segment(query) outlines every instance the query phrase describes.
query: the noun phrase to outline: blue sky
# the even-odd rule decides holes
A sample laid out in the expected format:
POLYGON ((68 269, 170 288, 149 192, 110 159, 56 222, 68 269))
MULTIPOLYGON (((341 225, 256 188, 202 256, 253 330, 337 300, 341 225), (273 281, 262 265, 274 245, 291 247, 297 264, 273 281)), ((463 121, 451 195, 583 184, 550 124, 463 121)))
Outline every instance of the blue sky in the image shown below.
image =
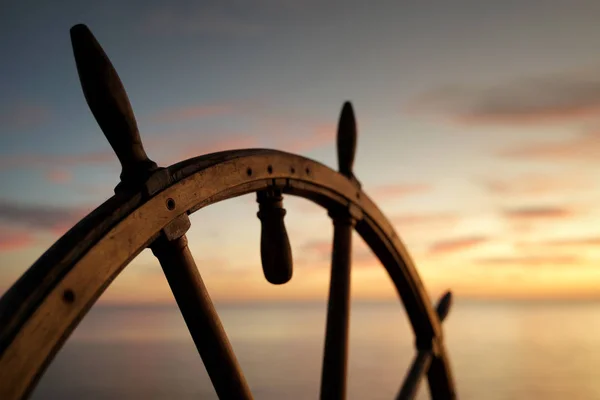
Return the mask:
MULTIPOLYGON (((450 287, 466 297, 595 296, 594 284, 600 284, 600 276, 594 269, 600 233, 593 222, 600 216, 598 179, 600 88, 599 3, 592 1, 521 1, 487 2, 461 1, 379 2, 375 5, 356 1, 258 1, 251 4, 239 1, 191 2, 68 2, 41 4, 26 1, 2 6, 0 28, 0 142, 0 290, 4 290, 72 224, 111 195, 121 168, 84 102, 69 40, 69 27, 80 22, 88 25, 112 60, 128 92, 148 154, 161 165, 213 151, 246 147, 268 147, 296 152, 336 167, 334 143, 335 126, 343 100, 352 100, 360 127, 355 171, 367 191, 391 219, 416 261, 431 293, 450 287)), ((226 285, 240 271, 248 271, 248 298, 267 293, 274 298, 286 297, 284 289, 261 287, 256 206, 249 196, 209 208, 192 217, 192 252, 211 264, 200 268, 217 297, 227 298, 226 285)), ((302 270, 302 261, 289 291, 291 298, 326 295, 327 260, 309 255, 326 249, 332 234, 326 214, 300 200, 286 198, 294 255, 318 268, 302 270)), ((139 285, 160 285, 160 271, 151 256, 144 253, 105 295, 117 302, 168 298, 168 294, 140 290, 139 285)), ((358 296, 376 296, 385 279, 373 258, 355 271, 353 289, 358 296)))

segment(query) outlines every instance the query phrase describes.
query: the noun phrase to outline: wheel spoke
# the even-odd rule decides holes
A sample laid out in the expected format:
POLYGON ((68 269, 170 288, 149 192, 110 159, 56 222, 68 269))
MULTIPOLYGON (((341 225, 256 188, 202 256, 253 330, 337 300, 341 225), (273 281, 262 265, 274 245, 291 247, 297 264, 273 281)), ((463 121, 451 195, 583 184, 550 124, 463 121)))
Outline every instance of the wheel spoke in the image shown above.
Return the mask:
MULTIPOLYGON (((356 222, 348 209, 329 212, 334 224, 333 249, 324 353, 321 387, 321 399, 346 399, 346 383, 350 302, 351 249, 353 228, 356 222)), ((346 102, 342 109, 338 125, 337 140, 337 147, 339 172, 359 187, 358 181, 354 178, 353 169, 357 134, 354 113, 350 103, 346 102)))
POLYGON ((400 391, 396 399, 399 400, 404 400, 413 399, 417 392, 423 375, 427 372, 431 363, 432 357, 431 351, 425 350, 420 350, 417 354, 407 375, 400 391))
POLYGON ((159 260, 171 289, 194 342, 216 391, 220 399, 253 399, 243 374, 206 288, 187 245, 187 240, 184 235, 179 238, 171 241, 161 237, 152 244, 152 251, 159 260))
MULTIPOLYGON (((451 386, 446 377, 450 372, 446 367, 440 356, 434 356, 433 348, 420 348, 408 372, 396 400, 404 400, 413 399, 417 392, 422 378, 427 372, 432 399, 443 399, 454 398, 454 392, 449 393, 447 388, 451 386)), ((452 294, 448 291, 439 300, 436 307, 436 314, 442 323, 449 313, 452 303, 452 294)), ((438 351, 443 351, 443 349, 438 349, 438 351)))
POLYGON ((321 399, 344 399, 346 395, 346 381, 350 300, 350 272, 352 231, 354 220, 349 216, 334 218, 334 233, 332 263, 328 307, 321 388, 321 399))

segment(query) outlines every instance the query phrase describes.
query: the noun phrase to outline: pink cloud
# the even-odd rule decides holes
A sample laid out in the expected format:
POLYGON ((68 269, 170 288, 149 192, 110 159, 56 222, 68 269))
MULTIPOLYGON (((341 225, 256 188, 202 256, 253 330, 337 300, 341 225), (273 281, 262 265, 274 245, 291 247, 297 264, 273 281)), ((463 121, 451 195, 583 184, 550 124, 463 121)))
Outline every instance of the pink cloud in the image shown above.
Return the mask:
POLYGON ((54 183, 63 184, 68 182, 72 180, 73 177, 71 172, 66 170, 56 169, 47 172, 46 177, 49 181, 54 183))
POLYGON ((61 235, 73 226, 82 218, 91 211, 92 207, 57 207, 38 205, 25 205, 19 202, 0 201, 0 228, 7 231, 11 231, 14 227, 36 231, 44 231, 53 233, 57 235, 61 235))
POLYGON ((79 165, 102 164, 113 162, 118 163, 117 156, 110 150, 105 151, 93 152, 80 154, 68 155, 53 155, 31 154, 26 154, 3 157, 0 161, 0 169, 9 169, 17 167, 36 165, 46 167, 70 167, 79 165))
MULTIPOLYGON (((355 240, 353 242, 351 263, 355 267, 369 267, 377 264, 378 262, 376 257, 365 243, 361 240, 355 240)), ((332 240, 316 240, 305 243, 302 247, 302 254, 313 254, 319 261, 330 262, 333 250, 333 244, 332 240)), ((302 263, 310 264, 310 261, 302 263)))
MULTIPOLYGON (((334 143, 337 135, 337 125, 329 123, 317 124, 310 129, 308 135, 304 136, 285 136, 280 139, 277 147, 289 152, 298 153, 310 151, 334 143)), ((282 128, 281 133, 286 132, 282 128)))
POLYGON ((13 229, 0 229, 0 252, 5 252, 19 250, 27 247, 33 244, 34 240, 33 236, 29 233, 25 232, 21 232, 17 230, 13 229))
POLYGON ((438 241, 431 245, 429 249, 429 253, 434 255, 458 252, 472 248, 484 243, 490 239, 480 236, 475 236, 473 237, 468 237, 444 240, 438 241))

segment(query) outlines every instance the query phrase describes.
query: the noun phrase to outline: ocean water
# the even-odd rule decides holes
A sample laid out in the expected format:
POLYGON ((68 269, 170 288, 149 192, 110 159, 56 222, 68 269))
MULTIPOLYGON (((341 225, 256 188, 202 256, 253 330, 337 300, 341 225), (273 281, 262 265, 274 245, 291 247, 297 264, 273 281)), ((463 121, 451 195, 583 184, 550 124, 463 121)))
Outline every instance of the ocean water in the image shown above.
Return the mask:
MULTIPOLYGON (((518 302, 491 302, 457 301, 444 325, 446 340, 460 399, 600 399, 600 303, 518 302)), ((175 307, 138 307, 124 308, 97 306, 90 312, 49 367, 33 394, 32 399, 217 399, 181 316, 175 307)), ((318 399, 325 328, 325 304, 288 304, 221 305, 217 308, 246 377, 256 399, 318 399)), ((393 399, 414 355, 413 338, 403 308, 395 303, 353 303, 351 319, 348 387, 348 399, 393 399)), ((430 398, 425 380, 420 388, 419 399, 430 398)))

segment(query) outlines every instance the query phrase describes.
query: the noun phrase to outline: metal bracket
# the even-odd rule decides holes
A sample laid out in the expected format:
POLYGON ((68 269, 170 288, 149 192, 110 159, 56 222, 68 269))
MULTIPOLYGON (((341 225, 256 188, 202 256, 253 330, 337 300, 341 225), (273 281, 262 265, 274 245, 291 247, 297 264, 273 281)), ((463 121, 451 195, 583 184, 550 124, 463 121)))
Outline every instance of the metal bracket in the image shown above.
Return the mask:
POLYGON ((161 234, 168 241, 172 241, 178 239, 184 235, 190 229, 191 225, 187 212, 180 215, 173 220, 166 226, 162 229, 161 234))

